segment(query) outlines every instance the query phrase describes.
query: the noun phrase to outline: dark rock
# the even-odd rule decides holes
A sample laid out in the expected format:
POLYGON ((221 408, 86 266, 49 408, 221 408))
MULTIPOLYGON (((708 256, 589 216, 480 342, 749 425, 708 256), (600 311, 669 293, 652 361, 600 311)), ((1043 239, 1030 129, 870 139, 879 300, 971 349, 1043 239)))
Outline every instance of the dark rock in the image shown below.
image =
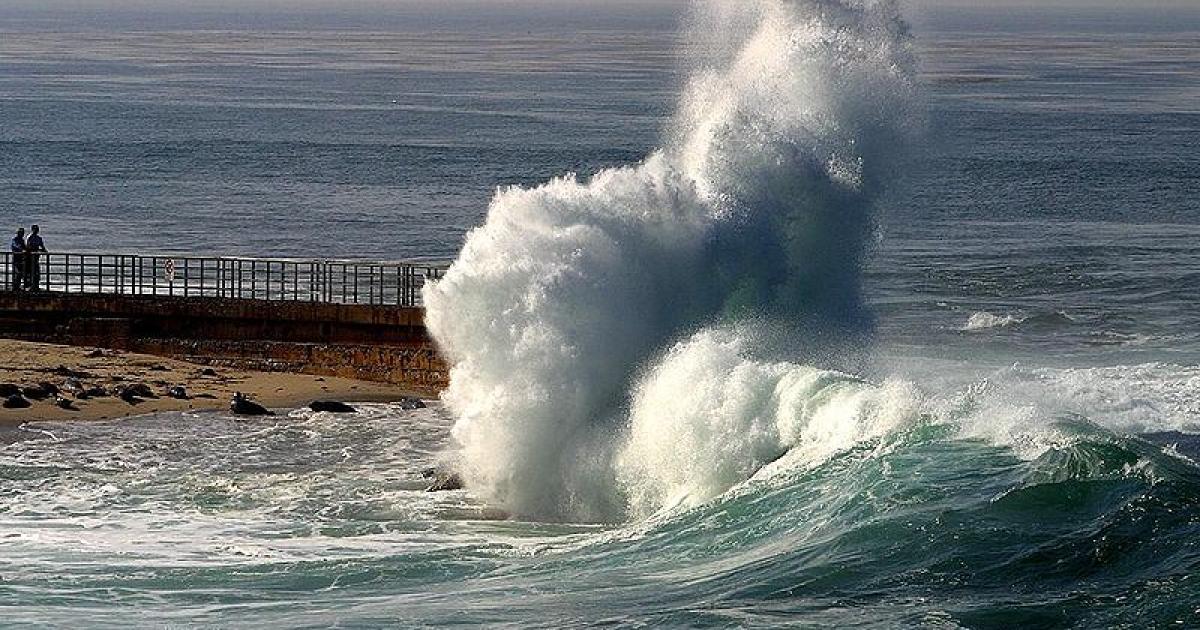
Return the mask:
POLYGON ((58 386, 52 383, 46 382, 42 382, 38 384, 39 387, 53 396, 59 394, 60 390, 58 386))
POLYGON ((217 398, 216 396, 208 393, 200 393, 202 394, 197 394, 192 397, 196 399, 201 399, 214 400, 217 398))
POLYGON ((399 404, 402 410, 414 410, 427 408, 427 405, 421 399, 413 397, 407 397, 407 396, 400 399, 399 404))
POLYGON ((57 396, 55 400, 56 406, 62 409, 67 410, 77 410, 73 405, 71 400, 61 396, 57 396))
POLYGON ((117 391, 117 397, 131 405, 136 405, 145 401, 142 398, 138 397, 135 393, 128 388, 123 388, 117 391))
POLYGON ((185 400, 189 399, 189 397, 185 387, 181 386, 174 386, 166 389, 166 395, 169 397, 174 399, 185 400))
POLYGON ((263 416, 274 415, 273 413, 262 406, 248 399, 239 392, 234 394, 230 404, 230 410, 234 415, 243 416, 263 416))
POLYGON ((345 403, 337 401, 314 401, 308 406, 311 410, 317 412, 340 413, 357 413, 357 409, 345 403))
POLYGON ((201 375, 214 377, 218 375, 214 369, 210 368, 206 368, 201 371, 201 375))
POLYGON ((85 357, 90 358, 100 358, 106 356, 102 349, 95 349, 85 355, 85 357))
POLYGON ((30 401, 18 394, 6 397, 2 405, 3 408, 12 409, 20 409, 29 408, 31 405, 30 401))
POLYGON ((159 364, 157 364, 150 367, 149 371, 162 372, 170 371, 169 367, 159 364))
POLYGON ((21 394, 21 389, 18 385, 10 383, 0 383, 0 397, 6 398, 12 396, 21 394))

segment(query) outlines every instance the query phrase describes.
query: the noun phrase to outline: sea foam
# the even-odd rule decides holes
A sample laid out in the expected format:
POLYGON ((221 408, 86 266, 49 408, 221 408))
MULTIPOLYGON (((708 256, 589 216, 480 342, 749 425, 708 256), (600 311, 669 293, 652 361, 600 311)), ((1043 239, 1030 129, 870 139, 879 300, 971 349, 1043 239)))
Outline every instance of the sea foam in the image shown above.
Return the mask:
MULTIPOLYGON (((690 75, 662 147, 637 165, 604 171, 585 181, 570 174, 533 189, 507 188, 495 195, 485 224, 471 232, 458 259, 442 280, 425 288, 428 327, 453 367, 444 400, 457 419, 453 435, 461 446, 462 470, 475 491, 522 516, 609 521, 656 508, 680 494, 708 496, 737 482, 799 440, 795 419, 782 422, 766 401, 782 390, 802 393, 786 399, 793 411, 806 406, 804 396, 827 396, 829 379, 855 390, 853 379, 803 365, 832 353, 817 351, 839 339, 864 339, 872 322, 860 294, 860 264, 873 229, 873 202, 895 174, 918 119, 910 38, 893 1, 713 0, 696 5, 688 23, 684 56, 690 75)), ((844 439, 831 428, 829 440, 844 439)))

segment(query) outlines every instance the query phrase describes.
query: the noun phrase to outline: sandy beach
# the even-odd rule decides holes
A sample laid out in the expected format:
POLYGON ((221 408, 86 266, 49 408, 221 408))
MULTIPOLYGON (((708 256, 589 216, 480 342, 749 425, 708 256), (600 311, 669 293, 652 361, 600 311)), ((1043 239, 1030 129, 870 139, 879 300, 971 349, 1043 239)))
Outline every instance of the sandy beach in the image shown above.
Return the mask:
POLYGON ((307 405, 314 400, 337 400, 357 402, 393 402, 413 393, 397 386, 340 378, 296 374, 255 372, 207 366, 153 356, 115 351, 6 340, 0 340, 0 383, 25 387, 48 383, 62 389, 69 379, 75 379, 86 388, 100 387, 110 391, 129 385, 144 384, 156 397, 139 397, 140 402, 131 403, 112 395, 78 398, 67 392, 61 395, 72 403, 69 409, 58 407, 54 395, 42 400, 31 400, 32 406, 22 409, 0 408, 0 425, 52 420, 102 420, 167 411, 198 409, 226 409, 234 392, 241 392, 268 408, 293 408, 307 405), (184 387, 189 399, 169 398, 166 389, 178 386, 184 387))

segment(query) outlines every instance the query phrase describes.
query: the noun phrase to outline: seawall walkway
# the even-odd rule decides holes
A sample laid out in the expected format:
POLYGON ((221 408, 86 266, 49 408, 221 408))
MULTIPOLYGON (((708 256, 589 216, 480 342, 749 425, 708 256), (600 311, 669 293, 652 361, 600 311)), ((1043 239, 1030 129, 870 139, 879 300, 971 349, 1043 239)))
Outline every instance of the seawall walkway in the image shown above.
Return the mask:
MULTIPOLYGON (((426 263, 276 259, 115 254, 51 253, 38 255, 37 287, 28 286, 33 276, 15 265, 12 253, 0 257, 0 337, 72 345, 96 346, 249 369, 340 376, 402 385, 428 394, 441 390, 447 381, 447 370, 425 330, 419 292, 425 281, 440 277, 445 266, 426 263)), ((28 271, 29 259, 18 261, 28 271)))

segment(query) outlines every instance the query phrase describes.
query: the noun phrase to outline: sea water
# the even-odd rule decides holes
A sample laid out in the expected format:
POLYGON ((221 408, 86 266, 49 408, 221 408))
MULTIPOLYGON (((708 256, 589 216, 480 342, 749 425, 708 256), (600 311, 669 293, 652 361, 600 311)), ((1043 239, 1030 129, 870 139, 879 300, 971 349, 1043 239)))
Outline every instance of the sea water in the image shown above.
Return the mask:
POLYGON ((239 422, 214 412, 85 424, 32 423, 0 435, 0 622, 12 627, 395 627, 458 624, 523 626, 1184 627, 1200 624, 1200 469, 1200 313, 1197 75, 1200 25, 1196 13, 907 11, 907 26, 890 3, 713 1, 621 19, 555 14, 481 23, 462 16, 358 23, 347 17, 288 20, 123 23, 27 15, 3 33, 0 61, 0 220, 47 225, 47 244, 59 250, 147 249, 264 255, 458 259, 445 281, 427 291, 431 328, 457 367, 445 400, 419 412, 372 404, 353 418, 296 411, 268 421, 239 422), (420 472, 440 464, 464 471, 470 491, 425 494, 420 472))

